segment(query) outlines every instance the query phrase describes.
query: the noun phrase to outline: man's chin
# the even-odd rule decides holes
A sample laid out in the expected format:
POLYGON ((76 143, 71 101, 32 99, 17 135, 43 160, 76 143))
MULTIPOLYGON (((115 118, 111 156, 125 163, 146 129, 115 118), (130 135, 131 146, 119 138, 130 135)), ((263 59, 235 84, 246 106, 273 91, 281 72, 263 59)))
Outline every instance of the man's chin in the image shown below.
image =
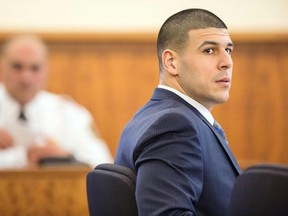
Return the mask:
POLYGON ((219 104, 221 104, 227 102, 229 99, 229 94, 226 94, 218 98, 218 100, 217 100, 219 104))
POLYGON ((20 104, 24 105, 28 103, 33 99, 35 95, 28 95, 30 96, 26 95, 25 96, 21 96, 16 99, 20 104))

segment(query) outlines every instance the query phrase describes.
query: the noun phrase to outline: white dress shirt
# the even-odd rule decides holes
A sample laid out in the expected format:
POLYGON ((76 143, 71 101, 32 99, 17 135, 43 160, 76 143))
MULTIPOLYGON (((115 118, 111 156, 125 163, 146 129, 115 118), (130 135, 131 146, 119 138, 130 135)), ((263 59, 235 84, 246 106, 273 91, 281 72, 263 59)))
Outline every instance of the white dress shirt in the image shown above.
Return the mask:
POLYGON ((161 85, 158 85, 158 88, 160 88, 168 90, 174 93, 183 99, 188 103, 192 105, 195 108, 206 118, 208 122, 212 125, 214 124, 214 118, 209 110, 201 104, 195 100, 188 96, 184 94, 173 88, 163 85, 159 84, 161 85))
POLYGON ((14 147, 0 151, 0 168, 19 168, 27 165, 27 161, 26 150, 29 145, 33 141, 40 145, 44 145, 45 136, 51 138, 57 142, 63 149, 71 153, 78 161, 86 163, 94 167, 99 163, 114 162, 107 144, 97 135, 91 114, 82 106, 67 97, 43 91, 39 92, 35 98, 25 106, 25 115, 28 121, 22 121, 18 119, 20 108, 19 104, 8 94, 4 85, 0 84, 0 127, 4 128, 10 132, 14 139, 15 143, 14 147))

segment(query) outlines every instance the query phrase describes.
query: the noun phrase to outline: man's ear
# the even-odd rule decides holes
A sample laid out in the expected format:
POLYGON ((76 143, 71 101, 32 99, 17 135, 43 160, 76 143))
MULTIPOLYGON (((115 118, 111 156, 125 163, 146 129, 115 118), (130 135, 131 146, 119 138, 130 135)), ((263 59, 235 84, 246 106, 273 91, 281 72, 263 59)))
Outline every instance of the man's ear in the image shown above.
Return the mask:
POLYGON ((163 67, 166 71, 172 75, 177 75, 178 73, 177 66, 176 55, 177 55, 175 51, 168 49, 167 49, 163 51, 162 56, 162 61, 163 67))

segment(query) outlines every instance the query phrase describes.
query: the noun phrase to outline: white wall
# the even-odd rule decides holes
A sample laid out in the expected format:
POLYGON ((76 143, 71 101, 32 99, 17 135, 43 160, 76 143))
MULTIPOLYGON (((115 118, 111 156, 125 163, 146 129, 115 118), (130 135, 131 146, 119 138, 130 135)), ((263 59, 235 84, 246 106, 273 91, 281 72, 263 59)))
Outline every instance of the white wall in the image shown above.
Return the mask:
POLYGON ((0 32, 13 31, 62 32, 72 31, 87 32, 157 32, 164 20, 174 13, 187 8, 194 7, 198 7, 210 10, 216 14, 225 21, 231 31, 238 32, 251 32, 255 31, 260 32, 288 32, 288 0, 105 0, 101 1, 97 0, 0 0, 0 32))

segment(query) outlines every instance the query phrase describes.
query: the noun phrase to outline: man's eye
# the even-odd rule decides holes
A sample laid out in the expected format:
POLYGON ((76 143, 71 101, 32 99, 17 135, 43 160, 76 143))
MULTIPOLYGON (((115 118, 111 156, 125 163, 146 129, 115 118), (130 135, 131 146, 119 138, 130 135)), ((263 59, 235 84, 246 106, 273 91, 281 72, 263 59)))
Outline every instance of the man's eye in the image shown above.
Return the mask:
POLYGON ((231 48, 227 48, 225 49, 228 54, 231 54, 233 50, 231 48))
POLYGON ((39 71, 40 67, 39 65, 32 65, 31 68, 32 71, 35 72, 39 71))
POLYGON ((210 48, 209 49, 205 49, 204 52, 208 54, 210 54, 214 53, 214 49, 210 48))
POLYGON ((14 70, 19 70, 19 71, 23 69, 23 65, 19 63, 12 63, 11 65, 14 70))

